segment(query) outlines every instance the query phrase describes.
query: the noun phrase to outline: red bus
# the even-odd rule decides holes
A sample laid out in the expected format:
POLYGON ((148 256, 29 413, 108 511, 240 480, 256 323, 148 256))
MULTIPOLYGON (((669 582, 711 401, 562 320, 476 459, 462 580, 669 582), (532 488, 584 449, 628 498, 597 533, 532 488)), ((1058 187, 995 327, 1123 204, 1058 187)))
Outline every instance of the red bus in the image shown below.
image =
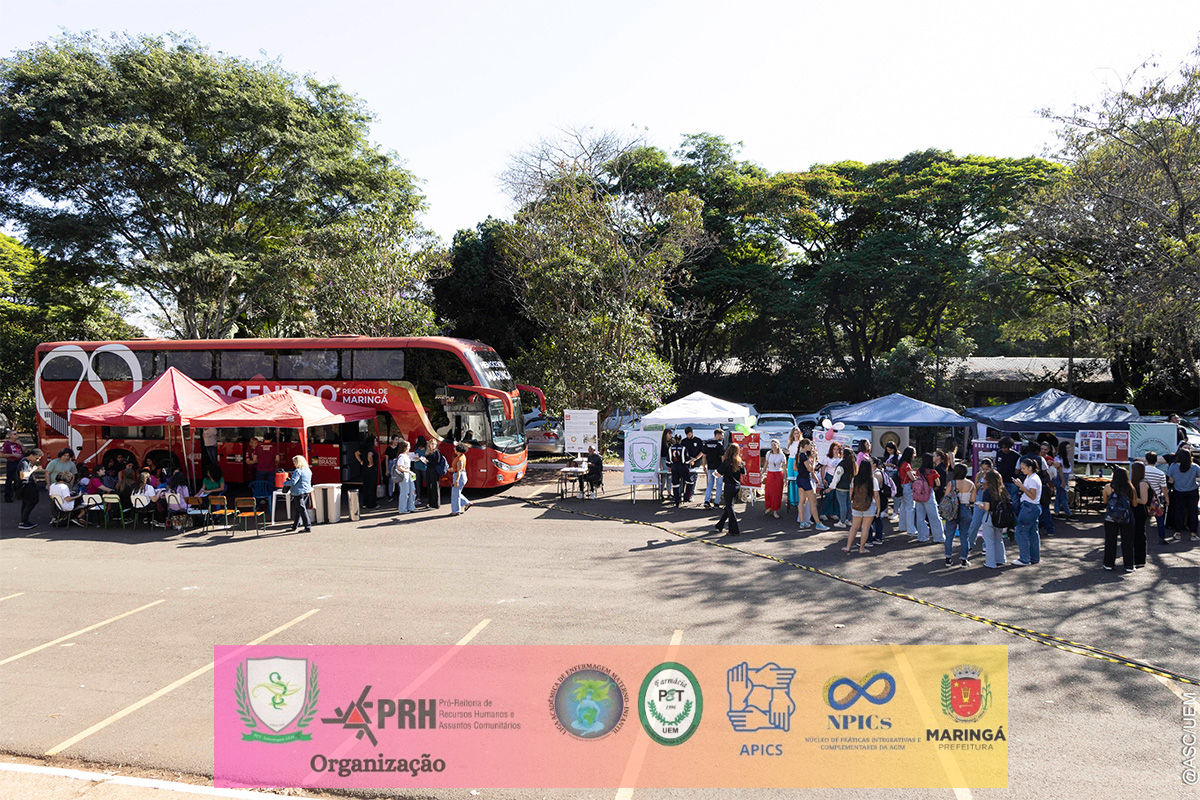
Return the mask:
MULTIPOLYGON (((480 342, 441 337, 381 338, 341 336, 317 339, 137 340, 118 342, 65 342, 40 344, 36 349, 35 393, 40 447, 50 454, 68 446, 77 452, 80 463, 100 463, 119 453, 138 464, 174 458, 182 464, 185 450, 178 434, 160 426, 118 427, 71 426, 71 412, 118 399, 173 366, 214 391, 238 399, 287 388, 339 401, 376 407, 376 419, 308 430, 315 483, 354 482, 360 478, 353 453, 368 434, 378 434, 381 454, 390 436, 399 433, 412 442, 421 435, 452 459, 454 442, 468 443, 468 487, 477 488, 507 486, 523 478, 528 464, 520 388, 542 395, 538 389, 516 385, 496 351, 480 342)), ((219 463, 228 481, 243 482, 254 477, 246 459, 251 436, 264 434, 267 429, 218 429, 219 463)), ((299 432, 280 428, 282 465, 300 451, 299 432)))

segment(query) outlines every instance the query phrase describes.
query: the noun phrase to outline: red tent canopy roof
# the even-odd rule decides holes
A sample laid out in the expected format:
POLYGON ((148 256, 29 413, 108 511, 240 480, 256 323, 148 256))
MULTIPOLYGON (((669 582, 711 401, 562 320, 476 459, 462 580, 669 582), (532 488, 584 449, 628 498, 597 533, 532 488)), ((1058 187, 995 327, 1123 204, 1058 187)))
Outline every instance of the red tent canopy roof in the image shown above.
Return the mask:
POLYGON ((276 391, 242 400, 192 419, 191 424, 195 427, 268 427, 305 428, 373 418, 377 415, 373 407, 340 402, 318 397, 290 389, 281 389, 276 391))
POLYGON ((70 420, 73 425, 137 426, 142 425, 187 424, 196 416, 226 407, 228 400, 172 367, 139 390, 102 405, 72 412, 70 420))

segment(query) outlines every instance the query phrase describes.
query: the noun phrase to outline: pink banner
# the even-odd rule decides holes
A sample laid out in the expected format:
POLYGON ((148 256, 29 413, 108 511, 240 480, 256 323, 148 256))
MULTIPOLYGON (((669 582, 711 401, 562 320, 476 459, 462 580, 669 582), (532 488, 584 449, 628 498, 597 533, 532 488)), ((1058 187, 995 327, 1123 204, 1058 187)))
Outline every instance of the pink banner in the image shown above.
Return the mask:
POLYGON ((214 783, 221 787, 603 788, 904 787, 1007 787, 1008 648, 993 646, 706 646, 533 646, 227 647, 216 647, 214 783))

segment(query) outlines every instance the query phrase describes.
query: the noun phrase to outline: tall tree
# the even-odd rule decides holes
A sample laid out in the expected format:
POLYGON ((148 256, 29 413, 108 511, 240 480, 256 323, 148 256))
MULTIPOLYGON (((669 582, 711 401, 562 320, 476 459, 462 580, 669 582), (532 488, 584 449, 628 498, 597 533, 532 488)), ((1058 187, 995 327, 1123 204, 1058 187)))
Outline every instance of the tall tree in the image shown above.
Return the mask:
POLYGON ((212 52, 191 38, 122 36, 107 40, 89 34, 65 36, 0 61, 0 214, 22 226, 27 241, 51 257, 118 278, 159 306, 165 326, 181 337, 230 337, 258 293, 275 291, 295 278, 273 268, 272 255, 299 235, 331 226, 365 208, 399 217, 414 215, 422 203, 410 174, 368 142, 368 114, 359 101, 336 85, 301 79, 270 63, 256 63, 212 52))
POLYGON ((860 396, 875 393, 875 361, 909 336, 916 345, 937 345, 940 332, 962 326, 960 297, 978 282, 983 256, 995 246, 995 237, 1008 219, 1008 208, 1019 195, 1048 183, 1056 167, 1038 158, 1002 159, 927 150, 900 159, 866 165, 853 161, 815 167, 807 172, 774 175, 762 196, 762 213, 786 241, 801 250, 792 275, 794 296, 800 301, 799 319, 822 336, 827 354, 860 396))

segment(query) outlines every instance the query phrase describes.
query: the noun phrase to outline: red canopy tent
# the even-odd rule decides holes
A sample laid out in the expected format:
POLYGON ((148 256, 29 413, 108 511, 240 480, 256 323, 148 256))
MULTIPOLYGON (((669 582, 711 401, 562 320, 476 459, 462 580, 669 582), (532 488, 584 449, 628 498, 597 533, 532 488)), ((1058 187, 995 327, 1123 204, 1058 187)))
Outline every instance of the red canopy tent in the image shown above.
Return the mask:
MULTIPOLYGON (((72 412, 69 421, 74 425, 97 426, 135 426, 154 425, 179 426, 182 434, 182 427, 190 424, 196 416, 223 408, 231 401, 172 367, 139 390, 105 404, 72 412)), ((189 475, 191 463, 185 451, 189 475)))
POLYGON ((308 458, 307 428, 375 418, 377 412, 372 407, 329 400, 290 389, 281 389, 276 391, 238 401, 191 419, 192 427, 280 427, 306 430, 301 439, 304 456, 308 458))

